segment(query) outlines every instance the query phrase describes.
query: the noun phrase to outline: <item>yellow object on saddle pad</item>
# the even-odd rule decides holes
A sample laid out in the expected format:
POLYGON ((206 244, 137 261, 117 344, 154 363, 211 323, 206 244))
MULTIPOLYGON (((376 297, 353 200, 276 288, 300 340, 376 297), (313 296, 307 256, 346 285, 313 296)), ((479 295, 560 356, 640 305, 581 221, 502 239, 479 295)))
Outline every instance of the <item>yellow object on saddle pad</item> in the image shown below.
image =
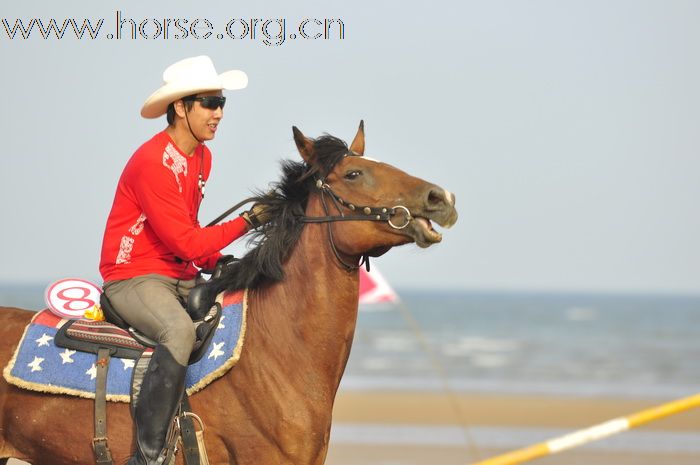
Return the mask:
MULTIPOLYGON (((21 388, 48 393, 73 395, 88 398, 94 398, 96 379, 96 354, 56 347, 54 341, 57 331, 69 320, 64 320, 45 310, 36 314, 26 329, 15 353, 2 373, 7 382, 21 388)), ((222 295, 216 300, 222 305, 222 316, 207 352, 199 361, 189 366, 186 377, 186 388, 188 395, 197 392, 227 372, 240 359, 245 333, 247 305, 247 292, 241 291, 222 295)), ((107 400, 112 401, 130 402, 130 384, 135 360, 114 357, 107 378, 107 400)))

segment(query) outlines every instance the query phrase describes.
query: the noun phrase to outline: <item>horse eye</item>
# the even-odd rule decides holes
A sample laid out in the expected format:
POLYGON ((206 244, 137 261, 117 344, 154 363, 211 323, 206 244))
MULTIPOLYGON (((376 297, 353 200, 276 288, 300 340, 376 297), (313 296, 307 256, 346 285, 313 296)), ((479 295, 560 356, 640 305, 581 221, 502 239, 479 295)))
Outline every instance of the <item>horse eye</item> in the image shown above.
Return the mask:
POLYGON ((362 171, 357 170, 353 170, 346 173, 344 177, 349 180, 353 180, 362 175, 362 171))

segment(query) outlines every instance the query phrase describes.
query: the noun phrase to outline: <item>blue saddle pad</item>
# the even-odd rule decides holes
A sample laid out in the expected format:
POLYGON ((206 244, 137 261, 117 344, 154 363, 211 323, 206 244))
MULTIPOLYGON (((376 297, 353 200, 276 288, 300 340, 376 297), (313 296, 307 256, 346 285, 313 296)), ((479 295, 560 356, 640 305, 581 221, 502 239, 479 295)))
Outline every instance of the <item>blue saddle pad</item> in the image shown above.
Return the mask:
MULTIPOLYGON (((8 383, 22 388, 41 392, 72 395, 94 399, 96 380, 96 354, 83 352, 57 347, 53 342, 57 331, 66 321, 45 310, 36 314, 28 325, 12 358, 2 373, 8 383)), ((215 332, 207 354, 195 364, 189 366, 186 377, 186 388, 188 395, 197 392, 227 372, 240 358, 245 334, 247 303, 247 293, 242 291, 223 295, 221 321, 215 332)), ((116 358, 111 359, 107 380, 107 400, 129 402, 130 384, 135 360, 116 358)))

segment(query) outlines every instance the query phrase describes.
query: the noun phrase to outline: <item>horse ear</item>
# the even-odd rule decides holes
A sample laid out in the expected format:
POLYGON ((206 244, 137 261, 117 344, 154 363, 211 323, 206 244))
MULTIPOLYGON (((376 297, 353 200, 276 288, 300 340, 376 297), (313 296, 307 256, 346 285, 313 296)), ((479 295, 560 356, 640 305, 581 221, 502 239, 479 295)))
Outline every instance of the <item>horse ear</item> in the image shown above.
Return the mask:
POLYGON ((313 142, 309 138, 305 137, 301 131, 295 126, 293 126, 293 133, 295 142, 299 152, 303 159, 310 165, 313 161, 314 157, 313 142))
POLYGON ((364 155, 365 144, 364 127, 364 122, 362 119, 359 126, 358 131, 350 147, 350 150, 360 155, 364 155))

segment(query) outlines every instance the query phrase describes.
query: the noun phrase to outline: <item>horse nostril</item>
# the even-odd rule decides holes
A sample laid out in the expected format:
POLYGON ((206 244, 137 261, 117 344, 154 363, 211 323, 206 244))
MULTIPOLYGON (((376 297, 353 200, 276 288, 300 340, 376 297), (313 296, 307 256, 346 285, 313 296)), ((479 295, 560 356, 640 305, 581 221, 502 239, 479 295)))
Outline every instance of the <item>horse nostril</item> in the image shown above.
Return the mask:
POLYGON ((434 188, 429 190, 428 197, 428 205, 435 206, 441 204, 446 203, 445 194, 443 190, 434 188))
POLYGON ((443 189, 436 186, 433 186, 428 192, 426 206, 430 207, 439 208, 442 206, 454 206, 455 202, 455 195, 443 189))

